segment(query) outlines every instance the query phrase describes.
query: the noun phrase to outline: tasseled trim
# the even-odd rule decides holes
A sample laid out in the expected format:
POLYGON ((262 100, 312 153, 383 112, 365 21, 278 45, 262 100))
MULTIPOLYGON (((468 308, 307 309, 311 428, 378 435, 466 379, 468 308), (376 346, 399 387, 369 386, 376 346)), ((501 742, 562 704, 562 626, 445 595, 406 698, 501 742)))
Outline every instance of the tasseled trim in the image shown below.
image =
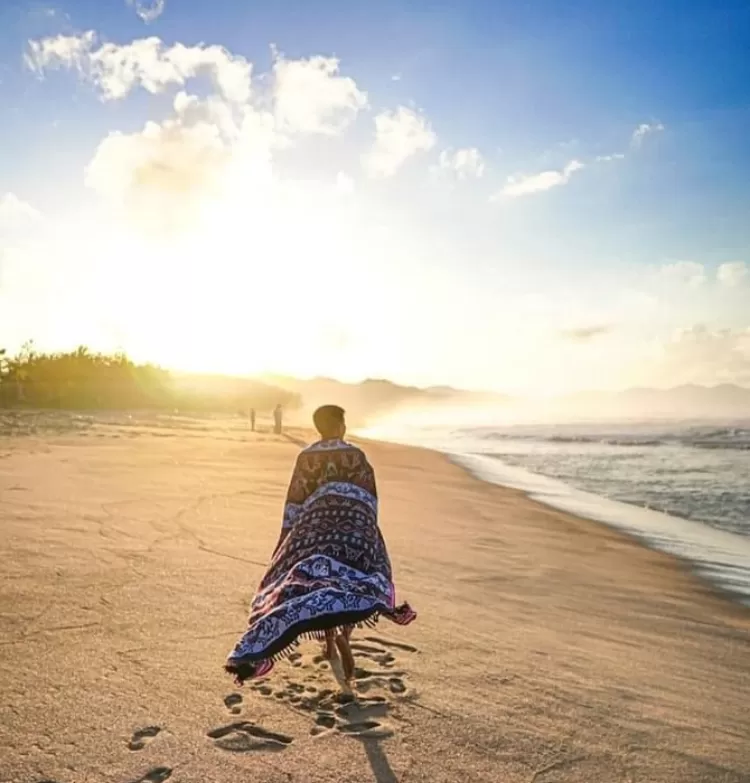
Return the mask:
POLYGON ((400 625, 406 625, 416 619, 416 614, 408 604, 404 604, 387 613, 378 611, 365 618, 353 623, 344 623, 327 628, 303 631, 292 639, 279 650, 262 660, 229 662, 224 667, 226 672, 233 675, 236 684, 240 686, 248 679, 266 676, 272 669, 274 664, 289 657, 300 644, 302 640, 325 641, 327 632, 341 633, 355 628, 376 628, 381 615, 400 625))

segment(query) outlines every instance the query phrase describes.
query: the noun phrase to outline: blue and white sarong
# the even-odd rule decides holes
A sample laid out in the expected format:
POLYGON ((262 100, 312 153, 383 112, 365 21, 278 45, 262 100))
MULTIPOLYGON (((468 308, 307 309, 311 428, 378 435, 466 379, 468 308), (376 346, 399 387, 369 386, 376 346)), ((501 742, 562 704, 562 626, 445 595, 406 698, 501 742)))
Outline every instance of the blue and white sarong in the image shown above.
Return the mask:
POLYGON ((378 523, 378 503, 374 471, 360 448, 337 439, 321 441, 307 448, 298 456, 285 503, 281 537, 270 565, 252 601, 248 629, 232 651, 225 666, 239 684, 248 679, 268 674, 275 660, 286 655, 301 637, 323 638, 327 631, 376 622, 382 616, 402 626, 416 619, 416 614, 407 603, 396 606, 391 564, 378 523))

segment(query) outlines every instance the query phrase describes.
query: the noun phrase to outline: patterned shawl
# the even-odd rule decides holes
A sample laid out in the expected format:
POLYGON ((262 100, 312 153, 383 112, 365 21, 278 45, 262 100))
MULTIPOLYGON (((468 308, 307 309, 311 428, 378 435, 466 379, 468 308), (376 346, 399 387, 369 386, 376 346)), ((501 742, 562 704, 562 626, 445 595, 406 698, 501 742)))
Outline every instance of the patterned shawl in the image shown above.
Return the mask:
POLYGON ((270 565, 252 602, 248 629, 229 657, 226 668, 239 681, 268 673, 274 659, 284 654, 303 636, 321 637, 328 630, 375 622, 381 615, 403 626, 417 617, 407 603, 396 608, 391 564, 377 520, 378 501, 374 472, 365 455, 359 448, 338 439, 321 441, 307 448, 298 456, 285 501, 281 536, 270 565))

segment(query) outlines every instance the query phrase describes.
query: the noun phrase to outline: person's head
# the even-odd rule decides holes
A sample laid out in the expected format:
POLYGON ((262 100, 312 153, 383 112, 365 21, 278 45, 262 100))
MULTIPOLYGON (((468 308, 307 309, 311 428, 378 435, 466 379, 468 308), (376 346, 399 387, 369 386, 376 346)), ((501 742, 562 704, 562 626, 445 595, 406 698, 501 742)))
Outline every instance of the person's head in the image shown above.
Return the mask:
POLYGON ((322 439, 326 440, 330 439, 343 438, 346 432, 345 416, 345 412, 341 407, 334 405, 324 405, 316 410, 313 415, 313 421, 314 425, 322 439))

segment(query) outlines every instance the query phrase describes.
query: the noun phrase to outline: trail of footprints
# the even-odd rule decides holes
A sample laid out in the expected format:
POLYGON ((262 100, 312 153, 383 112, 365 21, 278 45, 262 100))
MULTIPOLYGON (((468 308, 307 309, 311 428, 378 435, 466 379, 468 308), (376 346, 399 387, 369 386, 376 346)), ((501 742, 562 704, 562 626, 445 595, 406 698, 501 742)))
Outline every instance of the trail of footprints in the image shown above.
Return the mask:
POLYGON ((386 738, 394 732, 384 720, 392 711, 393 699, 410 695, 405 679, 406 673, 399 669, 394 651, 416 653, 416 648, 375 637, 367 637, 362 641, 353 641, 351 645, 356 663, 354 685, 357 694, 336 691, 330 665, 321 654, 305 656, 298 652, 290 656, 291 673, 282 679, 276 674, 277 679, 253 684, 251 688, 264 697, 277 699, 304 713, 311 714, 315 720, 310 732, 314 737, 335 731, 341 734, 366 738, 386 738))
MULTIPOLYGON (((128 749, 132 751, 139 751, 144 749, 162 730, 160 726, 150 725, 137 730, 133 734, 130 740, 127 744, 128 749)), ((151 769, 140 777, 129 783, 164 783, 171 777, 173 770, 165 766, 160 766, 151 769)))
MULTIPOLYGON (((310 735, 318 736, 336 732, 343 735, 372 739, 387 738, 393 734, 392 728, 383 719, 391 715, 394 699, 411 695, 405 680, 406 673, 397 666, 396 653, 418 653, 415 647, 375 637, 366 637, 361 641, 353 641, 351 645, 356 663, 354 685, 357 694, 338 691, 330 663, 320 654, 295 652, 289 657, 290 673, 284 676, 279 666, 271 679, 255 682, 250 688, 263 697, 276 699, 313 718, 310 735)), ((268 730, 248 720, 237 720, 208 731, 207 736, 221 750, 237 753, 261 751, 281 751, 293 743, 294 737, 268 730)), ((148 725, 135 731, 127 743, 127 748, 135 753, 144 749, 162 732, 162 726, 148 725)), ((173 769, 159 765, 129 783, 165 783, 173 773, 173 769)), ((235 692, 226 696, 223 701, 229 715, 240 716, 243 710, 243 695, 235 692)))

